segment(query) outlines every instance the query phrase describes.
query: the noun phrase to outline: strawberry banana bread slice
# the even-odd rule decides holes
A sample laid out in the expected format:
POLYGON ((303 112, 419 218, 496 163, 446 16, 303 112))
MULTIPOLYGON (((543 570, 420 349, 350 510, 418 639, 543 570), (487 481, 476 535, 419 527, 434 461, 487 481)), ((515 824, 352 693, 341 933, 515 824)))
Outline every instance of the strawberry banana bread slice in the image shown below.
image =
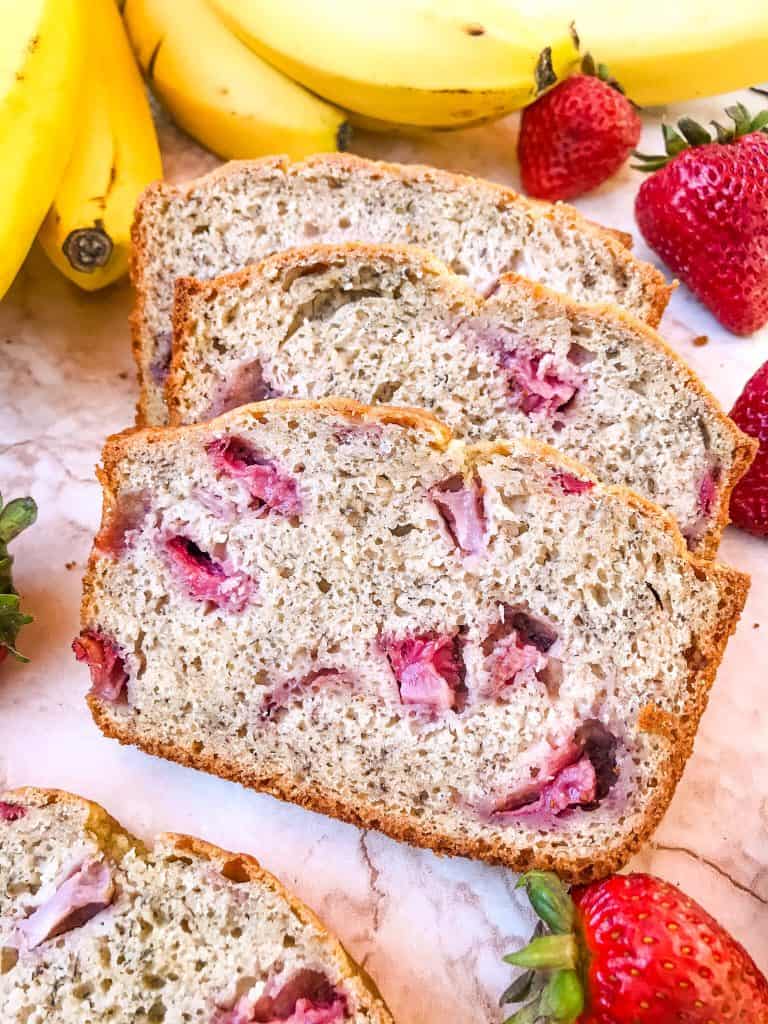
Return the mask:
POLYGON ((593 224, 570 207, 535 202, 490 182, 424 167, 381 163, 337 153, 294 164, 281 157, 228 164, 201 179, 179 185, 161 183, 148 188, 138 206, 133 237, 133 276, 138 302, 133 317, 134 347, 142 390, 138 417, 148 423, 165 423, 163 387, 171 355, 171 317, 174 281, 181 275, 207 279, 242 267, 272 253, 310 242, 368 241, 422 244, 484 291, 504 272, 514 270, 584 300, 616 302, 653 324, 658 323, 671 292, 659 270, 631 256, 626 237, 593 224))
POLYGON ((104 517, 85 580, 81 635, 73 648, 91 670, 90 707, 102 731, 124 742, 416 843, 522 868, 549 867, 572 879, 597 876, 619 867, 662 816, 686 761, 712 679, 745 597, 747 577, 689 555, 674 523, 661 509, 620 488, 601 486, 580 466, 539 443, 524 441, 467 446, 425 412, 330 400, 277 401, 242 407, 204 425, 130 432, 109 440, 103 457, 104 517))
POLYGON ((392 1024, 391 1017, 372 985, 315 916, 247 855, 229 853, 189 836, 162 834, 151 849, 144 846, 94 803, 59 791, 23 789, 0 794, 0 1001, 3 1024, 86 1024, 185 1021, 207 1024, 392 1024))
POLYGON ((585 307, 515 275, 502 275, 492 295, 485 300, 424 250, 353 244, 299 248, 208 283, 182 278, 176 289, 174 359, 167 394, 171 423, 199 422, 244 403, 275 396, 315 398, 336 394, 367 402, 428 407, 458 435, 471 440, 532 435, 589 465, 602 481, 628 486, 672 512, 691 548, 701 554, 714 553, 727 518, 731 490, 748 465, 756 444, 730 421, 688 366, 649 327, 616 307, 585 307))

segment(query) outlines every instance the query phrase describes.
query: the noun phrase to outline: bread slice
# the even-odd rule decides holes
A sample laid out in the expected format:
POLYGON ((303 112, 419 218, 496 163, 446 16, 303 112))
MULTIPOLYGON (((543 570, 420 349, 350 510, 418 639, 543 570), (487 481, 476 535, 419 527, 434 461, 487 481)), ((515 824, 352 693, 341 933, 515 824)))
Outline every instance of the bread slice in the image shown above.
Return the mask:
POLYGON ((626 485, 663 506, 674 515, 693 550, 713 554, 726 523, 731 490, 750 462, 756 443, 736 427, 686 364, 647 325, 615 307, 584 307, 516 275, 502 275, 492 295, 484 300, 472 288, 424 250, 353 244, 306 247, 273 256, 259 264, 209 282, 181 278, 176 287, 174 361, 166 392, 171 423, 199 422, 240 404, 274 395, 308 398, 342 394, 365 403, 380 401, 429 408, 458 435, 472 440, 527 435, 545 441, 590 466, 602 481, 626 485))
POLYGON ((490 287, 501 274, 512 269, 581 299, 616 302, 653 324, 657 323, 668 300, 670 289, 657 269, 634 258, 626 248, 627 238, 588 222, 571 207, 530 201, 498 185, 425 167, 380 163, 337 153, 294 164, 281 157, 231 163, 198 180, 179 185, 159 184, 150 187, 138 204, 133 236, 133 278, 138 297, 133 319, 134 345, 141 385, 140 422, 165 423, 162 389, 171 353, 171 311, 175 278, 185 276, 208 278, 243 267, 256 259, 307 242, 369 241, 419 244, 429 249, 482 291, 490 287))
POLYGON ((79 797, 55 790, 21 789, 0 795, 0 1001, 3 1024, 73 1024, 195 1022, 203 1024, 337 1024, 392 1024, 390 1015, 370 982, 316 917, 249 856, 227 852, 188 836, 164 834, 149 848, 128 833, 98 805, 79 797))
POLYGON ((692 558, 670 516, 627 490, 598 484, 583 467, 539 443, 523 440, 466 446, 426 412, 327 399, 315 402, 278 400, 239 408, 205 425, 128 432, 108 440, 103 457, 104 515, 85 579, 81 634, 74 651, 91 669, 90 707, 100 729, 121 741, 417 844, 523 868, 552 868, 571 879, 593 878, 618 868, 651 831, 665 810, 689 753, 715 670, 744 602, 749 579, 736 571, 692 558))

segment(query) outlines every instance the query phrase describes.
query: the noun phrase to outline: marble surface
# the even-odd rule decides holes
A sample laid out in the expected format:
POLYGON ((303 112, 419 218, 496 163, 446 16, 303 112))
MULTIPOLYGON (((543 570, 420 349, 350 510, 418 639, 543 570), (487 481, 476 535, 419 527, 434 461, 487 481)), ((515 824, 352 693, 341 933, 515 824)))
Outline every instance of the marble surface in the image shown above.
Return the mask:
MULTIPOLYGON (((35 250, 0 309, 0 488, 7 497, 31 493, 40 505, 40 521, 15 543, 17 584, 37 621, 23 632, 22 648, 33 658, 27 667, 6 662, 0 670, 0 785, 38 784, 70 789, 102 802, 129 827, 145 838, 161 830, 185 831, 256 856, 314 907, 376 978, 400 1024, 479 1024, 502 1019, 496 1001, 509 975, 499 957, 521 944, 532 923, 511 873, 460 859, 443 859, 145 755, 99 736, 83 703, 87 674, 75 664, 68 645, 77 631, 80 579, 100 510, 100 491, 93 472, 105 436, 130 424, 136 395, 126 322, 132 299, 127 284, 90 297, 66 283, 35 250)), ((662 826, 631 866, 652 871, 683 886, 738 935, 764 970, 768 971, 768 545, 730 528, 723 542, 722 559, 754 575, 746 612, 729 647, 685 775, 662 826)), ((664 320, 662 331, 728 408, 749 376, 768 356, 768 329, 748 340, 731 337, 680 287, 664 320), (710 339, 703 347, 692 344, 702 334, 710 339)), ((424 138, 359 137, 354 148, 365 155, 431 162, 515 185, 516 117, 498 125, 424 138)), ((629 169, 578 204, 590 217, 632 231, 632 200, 641 176, 629 169)), ((167 175, 179 180, 215 165, 215 160, 165 124, 162 130, 167 175)), ((642 148, 658 147, 661 111, 646 113, 642 148)), ((687 105, 704 118, 715 116, 723 102, 714 100, 687 105)), ((650 257, 639 241, 638 254, 650 257)))

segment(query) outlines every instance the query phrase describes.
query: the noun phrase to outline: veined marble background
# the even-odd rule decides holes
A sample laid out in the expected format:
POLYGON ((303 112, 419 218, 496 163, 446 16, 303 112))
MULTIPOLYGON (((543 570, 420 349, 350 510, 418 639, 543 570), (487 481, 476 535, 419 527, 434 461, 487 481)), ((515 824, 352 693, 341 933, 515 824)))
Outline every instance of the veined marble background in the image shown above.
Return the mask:
MULTIPOLYGON (((192 833, 230 849, 251 852, 309 903, 376 979, 399 1024, 483 1024, 503 1019, 496 1002, 510 975, 500 956, 520 946, 532 928, 531 916, 510 872, 414 849, 118 745, 97 733, 83 701, 88 673, 71 657, 70 641, 77 632, 81 575, 100 514, 100 489, 93 474, 105 436, 131 424, 136 393, 127 322, 132 296, 127 283, 87 296, 59 276, 36 249, 0 307, 0 489, 7 498, 32 493, 40 507, 39 522, 14 544, 17 585, 36 622, 24 630, 21 646, 33 659, 26 667, 7 661, 0 669, 0 787, 30 784, 70 789, 101 802, 128 827, 145 838, 165 829, 192 833)), ((768 544, 729 528, 720 551, 722 559, 753 574, 753 585, 745 613, 725 657, 691 759, 665 821, 632 866, 654 872, 682 886, 731 929, 768 973, 768 544)), ((695 368, 728 409, 750 374, 768 357, 768 328, 749 340, 731 337, 680 287, 661 326, 662 334, 695 368), (692 344, 702 334, 710 340, 703 347, 692 344)), ((359 135, 352 149, 368 156, 430 163, 516 185, 516 117, 496 125, 417 139, 359 135)), ((636 234, 631 205, 641 176, 627 167, 613 180, 577 204, 589 217, 636 234)), ((166 124, 161 125, 167 177, 179 180, 209 169, 218 162, 166 124)), ((660 151, 662 110, 646 113, 642 150, 660 151)), ((721 98, 666 111, 669 120, 689 111, 705 120, 719 115, 725 100, 721 98)), ((760 98, 744 92, 739 97, 756 109, 760 98)), ((637 254, 650 258, 640 239, 637 254)))

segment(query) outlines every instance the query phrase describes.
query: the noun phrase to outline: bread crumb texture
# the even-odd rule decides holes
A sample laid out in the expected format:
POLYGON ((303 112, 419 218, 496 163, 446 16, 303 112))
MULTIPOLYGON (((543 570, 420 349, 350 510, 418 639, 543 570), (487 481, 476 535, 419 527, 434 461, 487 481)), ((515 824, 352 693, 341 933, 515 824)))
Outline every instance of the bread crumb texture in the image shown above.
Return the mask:
POLYGON ((660 819, 682 770, 722 651, 744 603, 746 576, 690 556, 672 519, 655 506, 620 488, 600 486, 585 468, 535 441, 466 445, 426 413, 333 400, 277 401, 243 407, 204 425, 133 432, 111 439, 103 455, 104 516, 85 581, 82 634, 74 649, 92 671, 91 709, 102 730, 120 740, 416 843, 522 867, 553 867, 572 879, 592 877, 620 866, 660 819))
POLYGON ((392 1024, 378 993, 314 916, 248 856, 231 854, 189 837, 163 835, 150 850, 132 837, 95 804, 61 792, 25 789, 0 796, 0 1000, 3 1021, 15 1024, 159 1024, 251 1024, 259 1021, 274 1024, 392 1024))

